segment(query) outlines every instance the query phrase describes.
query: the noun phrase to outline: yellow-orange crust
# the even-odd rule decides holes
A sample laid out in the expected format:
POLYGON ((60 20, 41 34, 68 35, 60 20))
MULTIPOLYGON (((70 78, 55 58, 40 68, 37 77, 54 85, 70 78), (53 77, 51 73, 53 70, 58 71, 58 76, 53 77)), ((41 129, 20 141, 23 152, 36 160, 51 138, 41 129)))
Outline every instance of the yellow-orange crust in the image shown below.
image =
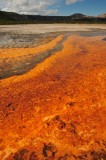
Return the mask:
MULTIPOLYGON (((10 160, 18 158, 26 160, 60 160, 58 159, 67 160, 81 159, 89 160, 93 160, 93 157, 105 156, 106 148, 106 96, 106 46, 106 42, 102 41, 102 37, 91 37, 71 36, 66 40, 64 41, 62 50, 55 53, 38 65, 33 69, 25 74, 8 78, 0 81, 0 160, 10 160)), ((36 52, 43 51, 55 46, 62 38, 60 35, 58 38, 46 45, 30 49, 0 49, 1 55, 1 59, 8 55, 8 58, 20 58, 20 53, 23 53, 24 57, 27 53, 36 54, 36 52)))

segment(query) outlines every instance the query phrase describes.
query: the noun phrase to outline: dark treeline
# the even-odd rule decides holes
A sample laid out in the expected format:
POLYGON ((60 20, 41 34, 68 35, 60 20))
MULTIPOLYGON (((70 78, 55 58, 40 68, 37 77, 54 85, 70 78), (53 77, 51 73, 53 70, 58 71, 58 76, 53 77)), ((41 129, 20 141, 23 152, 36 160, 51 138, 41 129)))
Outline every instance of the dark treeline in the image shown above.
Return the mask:
POLYGON ((38 24, 49 23, 47 24, 52 23, 86 23, 84 24, 89 23, 106 23, 106 18, 95 17, 85 16, 81 14, 76 14, 69 16, 48 16, 32 15, 21 15, 16 13, 10 12, 8 12, 0 11, 0 23, 1 25, 8 24, 38 24))

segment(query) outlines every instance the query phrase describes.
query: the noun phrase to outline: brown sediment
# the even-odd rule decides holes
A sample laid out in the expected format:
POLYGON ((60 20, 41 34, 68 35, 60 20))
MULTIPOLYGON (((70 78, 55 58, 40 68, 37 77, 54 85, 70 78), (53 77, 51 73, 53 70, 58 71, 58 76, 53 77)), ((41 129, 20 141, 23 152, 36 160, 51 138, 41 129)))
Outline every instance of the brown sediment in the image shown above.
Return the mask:
MULTIPOLYGON (((106 131, 105 127, 106 121, 106 72, 106 60, 105 56, 106 46, 106 42, 102 41, 103 37, 89 37, 71 36, 63 44, 63 49, 55 54, 49 57, 39 64, 33 69, 24 75, 12 77, 0 81, 0 97, 1 101, 0 108, 0 150, 0 159, 7 160, 15 160, 19 159, 30 160, 82 160, 88 160, 101 159, 105 160, 106 156, 106 131)), ((24 54, 28 54, 26 50, 24 54)), ((10 57, 15 55, 10 54, 10 57)))

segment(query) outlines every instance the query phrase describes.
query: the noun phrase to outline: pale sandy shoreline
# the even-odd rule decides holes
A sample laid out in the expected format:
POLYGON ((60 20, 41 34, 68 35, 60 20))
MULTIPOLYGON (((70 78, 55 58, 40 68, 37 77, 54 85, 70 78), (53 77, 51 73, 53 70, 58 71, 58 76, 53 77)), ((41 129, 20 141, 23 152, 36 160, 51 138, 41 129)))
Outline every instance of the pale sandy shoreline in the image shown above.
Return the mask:
POLYGON ((0 25, 0 32, 3 31, 1 32, 9 31, 13 32, 13 31, 21 33, 28 33, 26 32, 30 33, 34 34, 34 33, 38 34, 39 33, 45 33, 54 32, 69 31, 92 31, 92 29, 101 29, 106 30, 106 24, 26 24, 28 25, 24 24, 26 25, 0 25))

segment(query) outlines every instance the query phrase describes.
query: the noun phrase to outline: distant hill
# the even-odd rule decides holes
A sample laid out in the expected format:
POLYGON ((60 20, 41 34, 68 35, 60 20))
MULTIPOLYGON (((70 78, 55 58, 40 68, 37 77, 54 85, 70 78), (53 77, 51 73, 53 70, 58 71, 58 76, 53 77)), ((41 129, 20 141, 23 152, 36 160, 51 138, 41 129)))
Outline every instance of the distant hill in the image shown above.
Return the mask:
POLYGON ((90 16, 79 13, 75 13, 75 14, 70 15, 71 19, 91 19, 95 17, 91 16, 90 16))
POLYGON ((69 16, 73 19, 82 19, 86 17, 87 16, 80 13, 76 13, 72 15, 69 16))
POLYGON ((7 20, 11 21, 22 20, 24 20, 24 17, 21 15, 17 13, 10 12, 0 11, 0 20, 6 20, 9 21, 7 20))
POLYGON ((96 17, 84 15, 80 13, 76 13, 72 15, 68 16, 49 16, 33 15, 24 15, 16 13, 10 12, 0 11, 0 24, 25 24, 23 23, 28 24, 26 23, 30 24, 43 23, 106 23, 106 14, 103 14, 96 17))
POLYGON ((97 17, 102 18, 106 18, 106 14, 100 14, 102 15, 98 15, 97 17))

